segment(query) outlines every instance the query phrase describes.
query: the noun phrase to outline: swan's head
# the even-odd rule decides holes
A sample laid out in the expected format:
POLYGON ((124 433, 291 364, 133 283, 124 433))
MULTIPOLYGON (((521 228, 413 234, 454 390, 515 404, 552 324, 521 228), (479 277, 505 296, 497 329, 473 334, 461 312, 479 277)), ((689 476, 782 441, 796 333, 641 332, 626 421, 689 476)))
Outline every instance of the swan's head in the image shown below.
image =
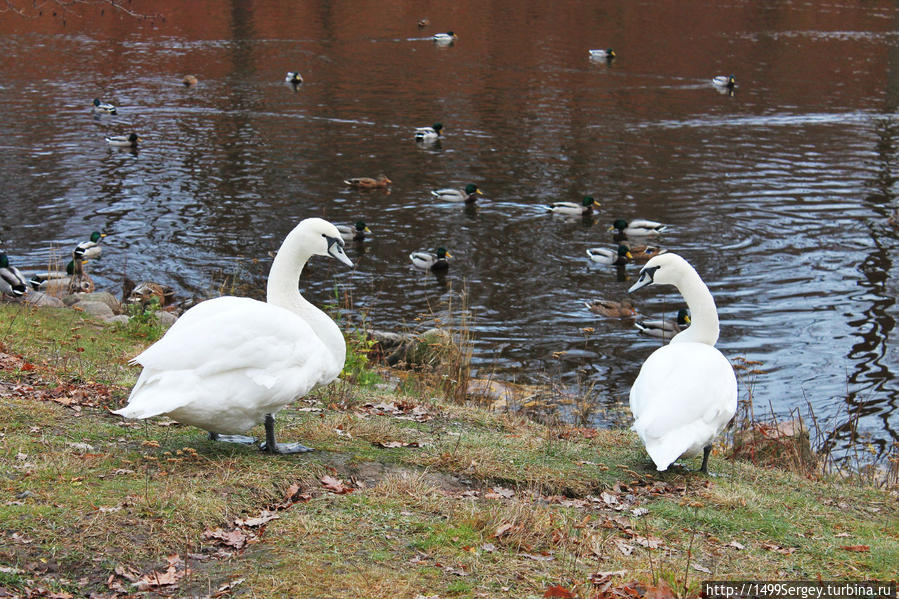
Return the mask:
POLYGON ((352 267, 353 263, 346 255, 344 249, 345 244, 336 226, 326 220, 318 218, 312 218, 303 220, 298 227, 303 231, 303 242, 315 255, 330 256, 339 260, 348 266, 352 267))
POLYGON ((628 293, 632 292, 652 284, 664 284, 677 285, 684 273, 693 269, 685 259, 674 253, 664 253, 650 259, 641 270, 637 281, 629 288, 628 293))

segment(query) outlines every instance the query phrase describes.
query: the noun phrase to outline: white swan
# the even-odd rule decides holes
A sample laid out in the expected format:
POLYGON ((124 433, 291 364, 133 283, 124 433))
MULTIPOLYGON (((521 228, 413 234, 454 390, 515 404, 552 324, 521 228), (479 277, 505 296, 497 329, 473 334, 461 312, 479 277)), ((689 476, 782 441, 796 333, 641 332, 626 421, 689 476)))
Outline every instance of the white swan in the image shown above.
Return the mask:
POLYGON ((299 277, 303 267, 312 255, 329 255, 350 266, 340 234, 333 224, 318 218, 303 221, 288 235, 274 258, 267 285, 267 303, 245 298, 225 296, 200 303, 183 314, 161 339, 131 361, 145 367, 129 396, 129 404, 114 413, 130 418, 144 418, 164 414, 179 422, 208 430, 213 439, 248 443, 255 439, 236 435, 227 438, 219 434, 240 433, 265 420, 266 442, 260 447, 272 453, 292 453, 310 450, 299 444, 275 443, 273 414, 315 387, 330 382, 341 372, 345 359, 346 346, 341 332, 333 320, 302 297, 298 290, 299 277))
POLYGON ((703 451, 701 471, 707 472, 707 461, 713 439, 719 434, 734 415, 737 405, 737 382, 733 368, 727 359, 714 346, 719 336, 719 322, 714 299, 699 275, 688 262, 676 254, 666 253, 648 260, 629 293, 651 284, 672 284, 681 292, 690 310, 691 323, 688 328, 674 336, 669 344, 654 351, 643 364, 630 392, 630 408, 635 420, 632 428, 639 435, 658 470, 663 471, 680 456, 693 456, 703 451))

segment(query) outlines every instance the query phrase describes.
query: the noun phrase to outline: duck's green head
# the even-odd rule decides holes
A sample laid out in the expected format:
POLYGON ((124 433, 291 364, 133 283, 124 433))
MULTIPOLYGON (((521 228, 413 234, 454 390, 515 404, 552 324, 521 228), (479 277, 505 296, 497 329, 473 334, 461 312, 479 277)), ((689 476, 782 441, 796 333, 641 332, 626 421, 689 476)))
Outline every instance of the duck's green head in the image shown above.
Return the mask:
POLYGON ((610 230, 614 230, 623 231, 628 225, 627 221, 623 219, 618 219, 613 222, 610 230))
POLYGON ((369 233, 370 231, 369 229, 364 222, 360 220, 355 223, 355 228, 357 231, 369 233))
POLYGON ((468 184, 464 189, 465 193, 470 195, 474 194, 483 195, 476 184, 468 184))
POLYGON ((101 103, 102 102, 98 99, 100 98, 94 98, 93 101, 93 105, 95 106, 99 106, 101 103))
POLYGON ((91 233, 90 237, 90 241, 96 243, 102 238, 106 236, 107 235, 98 231, 95 231, 91 233))
POLYGON ((599 206, 598 202, 596 202, 592 196, 584 196, 582 200, 582 206, 586 207, 599 206))
POLYGON ((624 257, 630 259, 634 258, 630 252, 628 247, 624 245, 619 245, 617 252, 619 257, 624 257))
POLYGON ((617 56, 615 52, 612 48, 608 48, 606 51, 606 53, 607 57, 611 58, 615 58, 617 56))
POLYGON ((0 253, 0 268, 9 268, 9 261, 8 257, 6 253, 0 253))
POLYGON ((729 75, 727 85, 732 88, 735 84, 735 76, 733 75, 729 75))
POLYGON ((438 122, 435 122, 431 127, 434 131, 439 133, 442 129, 443 127, 442 123, 438 122))
POLYGON ((75 267, 74 260, 70 260, 67 265, 66 268, 66 273, 71 276, 75 274, 75 267))
POLYGON ((691 319, 687 309, 682 307, 677 314, 677 323, 680 325, 686 325, 691 323, 691 319))
POLYGON ((452 256, 446 249, 442 247, 438 247, 435 252, 438 258, 438 259, 442 259, 444 260, 447 258, 451 258, 452 256))

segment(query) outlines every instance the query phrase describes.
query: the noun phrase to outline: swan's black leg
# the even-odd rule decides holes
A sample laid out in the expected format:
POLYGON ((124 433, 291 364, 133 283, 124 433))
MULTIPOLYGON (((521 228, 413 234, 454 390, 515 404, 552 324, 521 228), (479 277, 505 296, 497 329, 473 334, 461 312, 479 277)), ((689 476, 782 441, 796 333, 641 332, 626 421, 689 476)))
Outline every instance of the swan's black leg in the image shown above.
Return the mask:
POLYGON ((215 441, 251 445, 256 443, 256 438, 242 435, 223 435, 210 431, 209 434, 209 439, 215 441))
POLYGON ((703 448, 703 458, 701 466, 699 470, 704 473, 708 474, 707 462, 712 448, 711 444, 708 445, 703 448))
POLYGON ((313 448, 308 447, 298 443, 278 443, 275 441, 274 424, 274 417, 270 414, 266 414, 264 423, 266 435, 266 441, 260 445, 260 449, 272 453, 283 454, 300 453, 313 451, 313 448))

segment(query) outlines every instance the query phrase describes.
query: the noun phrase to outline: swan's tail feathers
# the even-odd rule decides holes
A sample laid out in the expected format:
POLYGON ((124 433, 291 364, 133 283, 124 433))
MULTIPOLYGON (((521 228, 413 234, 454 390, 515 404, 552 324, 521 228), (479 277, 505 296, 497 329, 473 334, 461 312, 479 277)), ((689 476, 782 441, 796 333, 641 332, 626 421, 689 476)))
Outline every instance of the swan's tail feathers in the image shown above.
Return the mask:
POLYGON ((177 392, 178 386, 167 384, 173 379, 183 377, 184 373, 152 373, 145 369, 138 379, 129 397, 128 404, 122 408, 112 412, 125 418, 144 419, 170 412, 184 406, 190 400, 177 392))
POLYGON ((636 431, 643 442, 647 452, 659 471, 664 471, 680 457, 686 455, 693 456, 714 438, 715 432, 706 424, 702 422, 694 422, 673 430, 667 431, 660 435, 654 434, 651 426, 642 426, 637 421, 632 428, 636 431))

